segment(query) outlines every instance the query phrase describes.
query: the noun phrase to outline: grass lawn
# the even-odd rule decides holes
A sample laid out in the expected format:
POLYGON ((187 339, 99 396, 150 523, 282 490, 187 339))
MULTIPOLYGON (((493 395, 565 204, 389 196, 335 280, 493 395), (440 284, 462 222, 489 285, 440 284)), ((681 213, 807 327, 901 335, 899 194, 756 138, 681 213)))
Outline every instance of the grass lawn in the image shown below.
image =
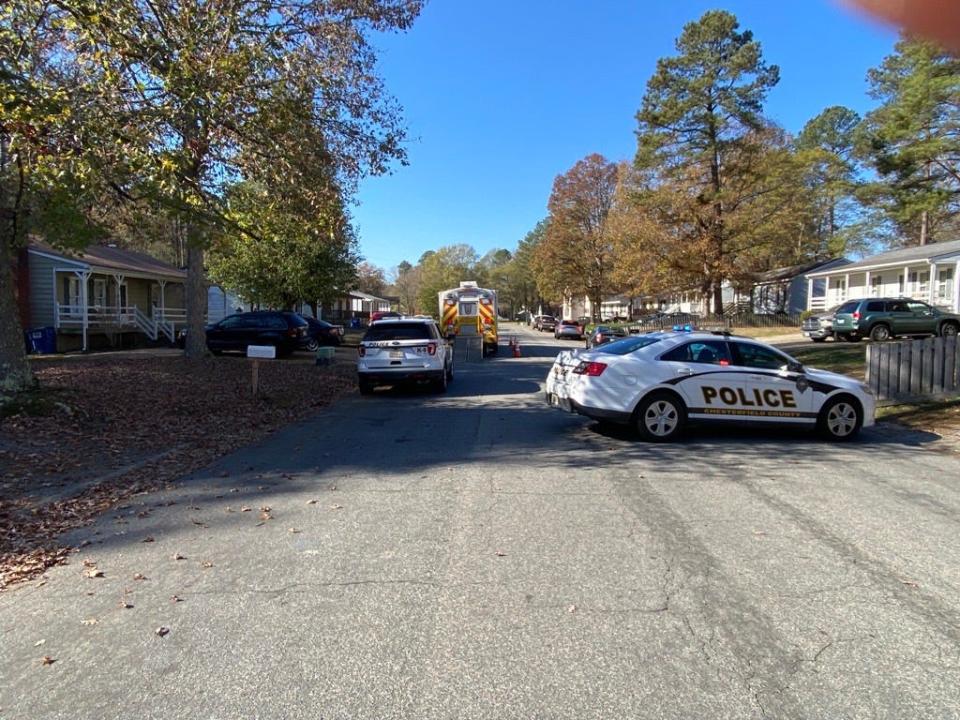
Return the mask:
POLYGON ((796 334, 800 335, 801 330, 797 327, 783 326, 776 326, 772 327, 743 327, 741 328, 735 327, 731 329, 732 333, 740 336, 756 338, 764 338, 796 334))
POLYGON ((793 356, 803 364, 812 367, 852 376, 862 380, 865 378, 865 345, 859 344, 846 344, 833 343, 827 344, 812 345, 792 352, 793 356))

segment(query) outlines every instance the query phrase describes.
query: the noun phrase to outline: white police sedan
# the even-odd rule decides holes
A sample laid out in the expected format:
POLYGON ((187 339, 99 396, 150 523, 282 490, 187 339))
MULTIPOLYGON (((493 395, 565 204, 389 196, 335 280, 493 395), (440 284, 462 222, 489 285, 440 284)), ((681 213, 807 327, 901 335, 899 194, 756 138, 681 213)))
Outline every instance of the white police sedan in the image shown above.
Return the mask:
POLYGON ((546 380, 546 394, 549 404, 599 420, 634 424, 642 437, 651 441, 669 441, 677 438, 688 422, 783 424, 796 427, 815 428, 831 440, 847 440, 856 436, 862 427, 875 424, 875 400, 868 387, 854 378, 806 367, 777 349, 750 339, 722 333, 673 331, 636 335, 586 351, 561 351, 546 380))

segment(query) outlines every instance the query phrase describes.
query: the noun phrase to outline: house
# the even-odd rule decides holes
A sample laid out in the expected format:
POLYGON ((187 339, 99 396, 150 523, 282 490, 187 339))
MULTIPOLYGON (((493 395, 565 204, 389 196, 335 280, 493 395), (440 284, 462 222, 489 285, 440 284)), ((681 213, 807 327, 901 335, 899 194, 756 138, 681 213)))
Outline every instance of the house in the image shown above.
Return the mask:
POLYGON ((809 286, 807 277, 810 273, 826 271, 849 265, 850 261, 845 258, 834 258, 825 260, 816 260, 797 265, 770 270, 757 275, 753 284, 749 290, 749 308, 752 313, 764 315, 771 314, 797 314, 808 308, 809 286))
POLYGON ((346 293, 332 302, 323 306, 321 312, 323 319, 335 322, 347 322, 353 319, 368 319, 373 312, 385 312, 390 310, 391 304, 388 299, 382 298, 359 291, 355 290, 346 293))
POLYGON ((185 286, 186 272, 143 253, 119 248, 112 245, 93 245, 76 252, 60 250, 34 240, 18 255, 17 266, 18 304, 24 328, 54 327, 56 332, 58 352, 118 345, 126 340, 163 339, 173 342, 178 329, 186 325, 185 286))
POLYGON ((807 273, 808 297, 806 306, 808 310, 820 310, 832 307, 850 299, 869 297, 910 297, 955 312, 960 312, 960 240, 893 250, 841 266, 807 273))

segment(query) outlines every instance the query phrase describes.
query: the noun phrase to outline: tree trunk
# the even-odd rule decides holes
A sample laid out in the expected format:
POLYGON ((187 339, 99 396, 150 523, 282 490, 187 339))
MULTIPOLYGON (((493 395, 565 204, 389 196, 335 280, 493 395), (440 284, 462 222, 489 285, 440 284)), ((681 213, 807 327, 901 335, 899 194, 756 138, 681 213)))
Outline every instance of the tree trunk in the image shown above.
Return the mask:
MULTIPOLYGON (((0 238, 0 395, 10 394, 30 388, 35 384, 32 370, 26 356, 24 338, 15 297, 11 255, 11 242, 4 227, 4 236, 0 238)), ((28 288, 21 288, 21 293, 28 293, 28 288)))
POLYGON ((928 211, 924 210, 921 214, 921 220, 919 244, 922 246, 927 244, 928 240, 928 236, 929 228, 928 230, 929 220, 928 211))
POLYGON ((723 300, 723 294, 722 281, 718 280, 715 280, 713 286, 713 295, 714 313, 719 317, 723 317, 724 313, 723 300))
POLYGON ((189 358, 200 358, 207 354, 205 334, 205 323, 207 307, 207 287, 204 266, 204 251, 197 238, 192 238, 187 248, 187 280, 186 285, 187 335, 185 349, 185 355, 189 358))

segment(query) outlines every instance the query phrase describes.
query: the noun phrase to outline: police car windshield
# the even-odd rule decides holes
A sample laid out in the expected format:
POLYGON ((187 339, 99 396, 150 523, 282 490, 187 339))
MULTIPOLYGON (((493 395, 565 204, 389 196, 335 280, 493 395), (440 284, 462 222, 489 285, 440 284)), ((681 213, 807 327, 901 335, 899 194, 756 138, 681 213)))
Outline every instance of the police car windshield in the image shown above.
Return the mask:
POLYGON ((606 344, 596 349, 596 352, 609 354, 626 355, 660 341, 663 336, 658 334, 649 334, 635 337, 631 337, 606 344))

